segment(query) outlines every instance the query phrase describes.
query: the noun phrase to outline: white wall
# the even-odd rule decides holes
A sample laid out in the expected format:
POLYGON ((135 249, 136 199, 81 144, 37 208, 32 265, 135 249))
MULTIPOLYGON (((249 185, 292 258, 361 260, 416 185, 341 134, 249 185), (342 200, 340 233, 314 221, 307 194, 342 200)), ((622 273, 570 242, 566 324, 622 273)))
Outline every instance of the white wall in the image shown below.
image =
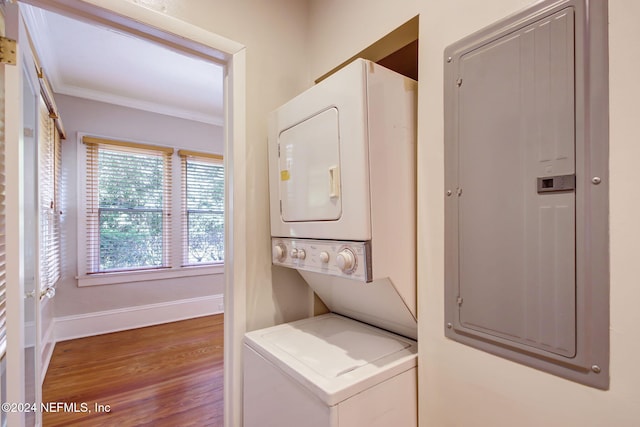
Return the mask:
POLYGON ((395 1, 377 0, 351 0, 347 1, 333 0, 310 0, 309 44, 311 77, 315 79, 321 76, 415 16, 419 13, 418 0, 399 0, 395 1))
POLYGON ((77 251, 86 249, 77 246, 77 212, 85 207, 78 204, 78 163, 85 160, 78 155, 77 133, 82 132, 102 136, 173 146, 199 151, 223 152, 222 127, 167 116, 64 95, 56 95, 56 100, 67 134, 67 139, 62 144, 63 209, 62 222, 63 245, 62 252, 62 276, 55 299, 55 316, 60 317, 180 300, 224 294, 224 274, 87 287, 78 288, 77 283, 77 251))
POLYGON ((307 63, 309 57, 306 49, 308 24, 307 3, 299 0, 245 0, 223 1, 195 0, 126 0, 132 3, 137 3, 195 25, 244 45, 246 49, 247 84, 246 135, 247 147, 245 159, 235 159, 236 163, 245 161, 247 190, 246 229, 249 243, 244 249, 247 266, 246 284, 247 312, 247 331, 305 317, 308 312, 308 287, 295 272, 271 268, 271 259, 268 200, 267 150, 267 119, 268 113, 308 87, 311 83, 307 63))
POLYGON ((306 50, 307 32, 307 3, 296 0, 256 1, 249 0, 213 2, 203 0, 199 1, 175 1, 155 2, 163 4, 166 13, 246 45, 247 65, 247 154, 246 162, 247 174, 247 234, 254 243, 246 246, 247 274, 246 278, 247 300, 247 331, 305 317, 307 313, 306 303, 308 287, 294 272, 271 268, 270 232, 269 227, 267 157, 267 117, 270 112, 309 86, 310 80, 307 66, 308 54, 306 50))
POLYGON ((636 45, 640 37, 640 3, 633 0, 609 0, 610 44, 610 150, 611 355, 611 386, 609 391, 596 390, 488 354, 445 339, 443 331, 444 307, 444 226, 443 101, 442 97, 443 75, 442 55, 445 46, 535 1, 529 0, 392 1, 388 0, 311 0, 310 41, 313 77, 321 75, 375 41, 416 14, 420 14, 419 79, 418 199, 419 231, 418 241, 419 355, 419 413, 421 426, 640 426, 640 372, 636 367, 640 346, 640 311, 636 307, 640 294, 640 264, 637 260, 640 249, 640 223, 637 218, 640 207, 640 169, 635 165, 640 157, 640 146, 637 142, 637 101, 640 97, 640 86, 636 83, 635 75, 640 67, 640 53, 636 45))

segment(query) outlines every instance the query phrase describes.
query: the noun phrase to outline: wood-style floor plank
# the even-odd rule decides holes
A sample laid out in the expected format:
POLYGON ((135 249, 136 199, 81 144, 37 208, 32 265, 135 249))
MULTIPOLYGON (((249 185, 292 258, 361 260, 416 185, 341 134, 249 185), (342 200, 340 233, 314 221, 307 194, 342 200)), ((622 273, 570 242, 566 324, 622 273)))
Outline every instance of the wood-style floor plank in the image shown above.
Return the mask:
POLYGON ((43 427, 74 426, 116 426, 120 427, 139 426, 222 426, 223 419, 223 314, 57 343, 51 361, 43 386, 43 401, 76 404, 78 412, 66 411, 43 413, 43 427), (110 412, 96 412, 96 405, 109 405, 110 412), (84 402, 88 411, 82 412, 84 402))

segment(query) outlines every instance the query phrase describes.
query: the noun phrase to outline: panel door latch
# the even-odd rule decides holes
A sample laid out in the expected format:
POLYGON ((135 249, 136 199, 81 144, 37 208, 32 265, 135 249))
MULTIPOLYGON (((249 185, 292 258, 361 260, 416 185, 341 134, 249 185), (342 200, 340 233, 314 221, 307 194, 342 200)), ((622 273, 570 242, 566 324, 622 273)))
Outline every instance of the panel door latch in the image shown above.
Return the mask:
POLYGON ((567 175, 563 175, 544 177, 537 177, 537 193, 560 192, 572 191, 576 189, 575 188, 576 179, 575 174, 571 174, 567 175))

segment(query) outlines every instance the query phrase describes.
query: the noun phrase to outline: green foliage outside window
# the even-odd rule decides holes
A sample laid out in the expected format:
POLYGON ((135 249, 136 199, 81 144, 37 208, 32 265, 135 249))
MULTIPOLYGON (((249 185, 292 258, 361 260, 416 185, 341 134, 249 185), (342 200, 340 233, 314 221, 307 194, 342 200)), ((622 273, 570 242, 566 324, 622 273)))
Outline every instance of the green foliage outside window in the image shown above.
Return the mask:
POLYGON ((218 262, 224 261, 224 171, 222 165, 193 159, 188 159, 186 163, 186 213, 188 225, 187 240, 187 249, 188 253, 187 264, 196 264, 218 262))
POLYGON ((163 187, 164 167, 163 158, 116 151, 100 150, 99 157, 99 203, 100 217, 99 226, 100 242, 99 265, 100 271, 120 269, 163 266, 163 187))
POLYGON ((224 262, 224 168, 219 158, 207 155, 182 155, 182 218, 171 218, 171 195, 178 183, 172 183, 171 158, 173 154, 164 149, 142 148, 133 143, 131 147, 111 147, 105 144, 94 148, 88 180, 89 212, 98 222, 89 221, 94 226, 88 246, 92 259, 90 272, 102 272, 176 266, 176 261, 172 259, 170 238, 173 227, 182 231, 183 253, 182 265, 196 265, 224 262))

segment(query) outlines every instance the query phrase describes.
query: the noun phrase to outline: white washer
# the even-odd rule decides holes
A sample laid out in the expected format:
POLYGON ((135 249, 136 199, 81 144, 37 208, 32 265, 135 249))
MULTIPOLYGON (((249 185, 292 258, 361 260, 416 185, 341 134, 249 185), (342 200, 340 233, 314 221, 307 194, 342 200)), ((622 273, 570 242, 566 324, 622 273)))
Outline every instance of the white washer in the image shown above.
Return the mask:
POLYGON ((244 407, 252 409, 244 413, 244 427, 315 427, 335 427, 412 426, 417 424, 417 382, 416 375, 417 342, 333 313, 324 315, 250 332, 245 335, 244 360, 244 407))

